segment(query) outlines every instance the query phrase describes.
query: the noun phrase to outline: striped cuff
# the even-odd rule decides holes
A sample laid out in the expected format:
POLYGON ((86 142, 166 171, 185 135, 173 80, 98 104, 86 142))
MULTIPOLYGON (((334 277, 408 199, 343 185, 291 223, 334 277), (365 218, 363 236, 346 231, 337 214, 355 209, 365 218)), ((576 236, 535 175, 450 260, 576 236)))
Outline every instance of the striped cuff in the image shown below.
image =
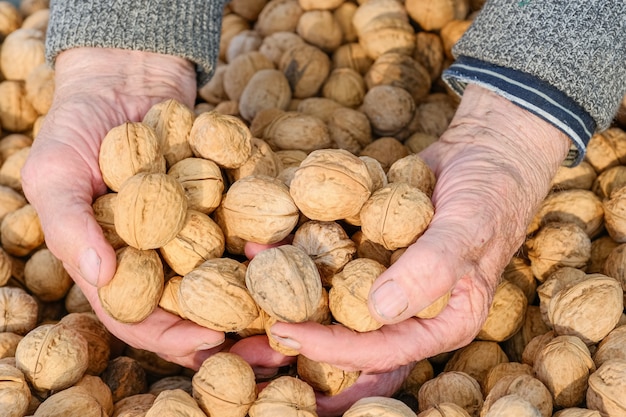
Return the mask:
POLYGON ((516 70, 499 66, 467 56, 460 56, 451 66, 446 69, 442 75, 443 80, 457 93, 461 95, 467 83, 474 83, 493 91, 550 123, 572 139, 572 146, 562 165, 573 166, 582 161, 587 145, 595 130, 596 124, 592 117, 577 103, 561 91, 547 83, 529 74, 516 70))

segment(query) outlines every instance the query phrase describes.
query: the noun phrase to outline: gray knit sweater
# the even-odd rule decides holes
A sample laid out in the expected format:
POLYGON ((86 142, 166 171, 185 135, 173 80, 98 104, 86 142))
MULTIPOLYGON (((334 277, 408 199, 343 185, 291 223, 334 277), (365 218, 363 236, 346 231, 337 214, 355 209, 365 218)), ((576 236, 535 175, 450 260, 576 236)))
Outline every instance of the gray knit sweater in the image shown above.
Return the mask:
MULTIPOLYGON (((554 124, 572 138, 574 149, 569 159, 570 163, 579 162, 591 134, 608 126, 626 90, 626 0, 488 0, 470 28, 453 49, 458 61, 444 73, 444 79, 460 93, 468 81, 478 83, 503 95, 554 124)), ((205 83, 212 74, 218 54, 221 17, 225 0, 52 0, 47 46, 47 57, 52 62, 57 54, 64 49, 81 46, 127 48, 179 55, 196 63, 199 83, 205 83)))

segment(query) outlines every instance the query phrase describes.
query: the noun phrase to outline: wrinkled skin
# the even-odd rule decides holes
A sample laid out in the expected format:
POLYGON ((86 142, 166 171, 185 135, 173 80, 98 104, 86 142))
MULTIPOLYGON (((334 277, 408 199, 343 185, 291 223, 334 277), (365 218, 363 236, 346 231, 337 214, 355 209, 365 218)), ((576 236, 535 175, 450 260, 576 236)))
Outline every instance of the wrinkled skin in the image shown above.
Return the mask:
MULTIPOLYGON (((502 269, 523 241, 527 224, 548 190, 550 182, 569 147, 569 140, 552 126, 494 94, 474 85, 469 85, 451 125, 440 140, 421 153, 439 178, 433 196, 436 213, 427 231, 375 283, 370 296, 370 311, 384 325, 379 331, 356 333, 338 325, 324 326, 314 323, 292 324, 276 323, 271 330, 274 338, 314 360, 325 361, 348 370, 364 371, 355 385, 333 397, 318 396, 319 415, 339 415, 360 397, 394 394, 415 361, 464 346, 472 340, 484 322, 502 269), (437 318, 423 321, 412 316, 452 289, 449 305, 437 318)), ((106 191, 98 166, 98 149, 107 130, 128 120, 138 122, 153 104, 172 97, 191 107, 196 93, 194 66, 185 60, 143 52, 80 48, 62 52, 56 61, 55 100, 22 171, 23 191, 39 214, 48 247, 63 262, 70 275, 87 296, 96 313, 113 334, 134 347, 153 351, 166 359, 196 370, 209 354, 228 348, 244 357, 260 375, 270 375, 278 367, 294 361, 271 350, 265 337, 252 337, 230 346, 223 333, 206 329, 158 309, 142 323, 130 325, 117 323, 104 313, 97 297, 97 287, 108 283, 115 270, 115 253, 105 240, 91 210, 91 202, 106 191)), ((246 252, 251 257, 265 246, 248 244, 246 252)))

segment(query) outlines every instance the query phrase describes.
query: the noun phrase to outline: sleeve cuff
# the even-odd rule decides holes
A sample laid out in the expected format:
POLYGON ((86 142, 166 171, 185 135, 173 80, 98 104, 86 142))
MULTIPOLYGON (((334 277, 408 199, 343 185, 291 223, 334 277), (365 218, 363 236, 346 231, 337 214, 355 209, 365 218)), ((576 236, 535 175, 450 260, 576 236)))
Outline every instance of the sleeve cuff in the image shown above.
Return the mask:
POLYGON ((474 83, 497 93, 548 122, 566 134, 572 140, 572 146, 562 165, 573 166, 581 162, 584 156, 587 145, 595 130, 596 124, 591 115, 587 112, 577 103, 561 91, 547 83, 529 74, 516 70, 499 66, 467 56, 460 56, 451 66, 446 69, 442 75, 443 80, 460 96, 468 83, 474 83))

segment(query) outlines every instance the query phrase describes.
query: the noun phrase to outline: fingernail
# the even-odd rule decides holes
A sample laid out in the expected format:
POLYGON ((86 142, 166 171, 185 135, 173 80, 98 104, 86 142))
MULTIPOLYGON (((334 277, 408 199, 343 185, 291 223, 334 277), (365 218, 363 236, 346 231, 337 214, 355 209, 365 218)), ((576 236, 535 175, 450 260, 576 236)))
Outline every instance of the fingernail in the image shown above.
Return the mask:
POLYGON ((284 347, 289 348, 295 350, 300 350, 301 348, 301 344, 295 340, 291 339, 292 338, 278 336, 274 334, 271 334, 271 337, 277 342, 284 347))
POLYGON ((96 287, 98 283, 100 269, 101 259, 93 248, 88 248, 83 252, 79 261, 80 274, 87 282, 96 287))
POLYGON ((208 350, 216 347, 221 345, 225 342, 225 338, 220 341, 212 344, 210 343, 204 343, 198 346, 197 346, 195 350, 198 351, 208 350))
POLYGON ((394 319, 404 312, 408 307, 408 300, 404 291, 394 280, 389 280, 384 283, 373 292, 370 297, 371 301, 376 312, 382 317, 386 319, 394 319))

